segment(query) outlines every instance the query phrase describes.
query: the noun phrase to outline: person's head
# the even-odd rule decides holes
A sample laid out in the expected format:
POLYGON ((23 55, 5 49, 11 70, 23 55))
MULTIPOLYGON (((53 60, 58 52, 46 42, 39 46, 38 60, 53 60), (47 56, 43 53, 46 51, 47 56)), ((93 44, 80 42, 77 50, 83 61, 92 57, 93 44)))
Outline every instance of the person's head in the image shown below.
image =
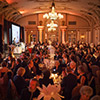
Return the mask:
POLYGON ((84 70, 84 66, 80 65, 78 68, 78 73, 81 74, 79 73, 84 73, 85 71, 84 70))
POLYGON ((66 57, 66 54, 64 53, 63 52, 62 57, 66 57))
POLYGON ((76 58, 75 55, 71 54, 70 60, 71 59, 73 61, 75 61, 76 58))
POLYGON ((55 66, 59 66, 60 64, 61 63, 57 60, 55 63, 55 66))
POLYGON ((67 73, 71 73, 72 71, 70 67, 67 67, 66 70, 67 73))
POLYGON ((89 100, 100 100, 100 95, 96 95, 94 96, 89 100))
POLYGON ((14 42, 16 39, 17 38, 14 38, 14 42))
POLYGON ((21 64, 21 60, 19 59, 17 59, 16 63, 19 64, 21 64))
POLYGON ((86 58, 87 61, 90 61, 91 57, 90 55, 87 55, 86 58))
POLYGON ((15 62, 15 58, 12 58, 12 62, 16 63, 15 62))
POLYGON ((19 67, 21 68, 18 68, 17 73, 18 76, 23 76, 25 73, 25 69, 23 67, 19 67))
POLYGON ((48 70, 46 70, 43 72, 44 78, 49 78, 50 76, 50 71, 48 70))
POLYGON ((100 70, 97 70, 96 73, 98 79, 100 80, 100 70))
POLYGON ((73 61, 71 61, 70 65, 71 69, 77 68, 76 67, 76 63, 73 61))
POLYGON ((4 60, 2 63, 2 67, 6 67, 7 65, 7 64, 4 60))
POLYGON ((33 92, 36 90, 37 86, 39 86, 39 81, 38 83, 37 79, 31 79, 29 83, 29 89, 32 93, 33 92))
POLYGON ((2 58, 2 53, 0 51, 0 58, 2 58))
POLYGON ((12 59, 12 55, 11 52, 8 56, 8 60, 11 60, 12 59))
POLYGON ((38 58, 35 58, 35 63, 38 63, 38 58))
POLYGON ((93 93, 93 89, 89 86, 82 86, 80 90, 81 98, 81 100, 89 100, 93 93))

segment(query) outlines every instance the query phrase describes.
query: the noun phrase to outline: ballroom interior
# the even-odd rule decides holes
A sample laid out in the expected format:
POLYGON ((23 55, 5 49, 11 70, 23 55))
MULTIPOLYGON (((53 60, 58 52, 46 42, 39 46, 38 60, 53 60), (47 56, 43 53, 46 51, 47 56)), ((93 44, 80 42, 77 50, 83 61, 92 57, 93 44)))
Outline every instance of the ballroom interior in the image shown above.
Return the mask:
POLYGON ((100 0, 0 0, 0 100, 100 100, 100 0))
POLYGON ((20 27, 20 41, 22 38, 24 42, 27 43, 31 43, 32 41, 36 42, 40 41, 41 43, 49 40, 52 41, 57 41, 60 43, 66 43, 67 41, 72 42, 80 41, 88 43, 94 43, 96 46, 100 41, 100 0, 55 0, 0 0, 0 44, 2 45, 3 43, 8 45, 12 43, 12 24, 16 25, 20 27), (63 16, 62 18, 58 18, 60 16, 55 16, 53 17, 58 17, 55 19, 53 19, 53 24, 56 24, 57 26, 54 31, 52 28, 50 31, 47 25, 48 24, 50 24, 51 20, 52 19, 44 17, 45 14, 48 14, 49 17, 49 13, 52 12, 52 8, 54 5, 54 13, 59 14, 63 16))

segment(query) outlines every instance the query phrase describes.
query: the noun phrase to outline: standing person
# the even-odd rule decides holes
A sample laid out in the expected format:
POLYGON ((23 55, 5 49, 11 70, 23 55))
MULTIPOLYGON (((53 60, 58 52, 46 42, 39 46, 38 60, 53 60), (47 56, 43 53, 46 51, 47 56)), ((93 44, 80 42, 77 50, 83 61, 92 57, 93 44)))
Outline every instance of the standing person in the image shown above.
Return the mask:
POLYGON ((78 75, 76 63, 73 61, 71 61, 70 64, 70 68, 71 68, 73 73, 77 75, 78 75))
POLYGON ((64 97, 64 100, 70 100, 72 96, 71 94, 72 94, 73 87, 74 88, 77 84, 77 78, 75 74, 74 75, 70 67, 67 67, 67 76, 64 77, 61 83, 61 85, 64 97))
POLYGON ((12 42, 13 45, 16 45, 16 38, 14 38, 14 40, 12 42))
POLYGON ((84 71, 84 68, 81 64, 78 68, 78 72, 79 74, 78 79, 78 83, 81 85, 88 85, 88 80, 86 75, 84 71))
POLYGON ((38 84, 39 85, 37 80, 35 79, 31 79, 29 85, 29 87, 24 89, 23 90, 21 94, 21 96, 20 100, 34 100, 32 99, 37 98, 40 93, 40 92, 37 88, 38 84))
POLYGON ((40 86, 41 88, 43 84, 44 85, 47 87, 49 84, 53 85, 54 84, 52 79, 49 79, 50 75, 50 71, 49 70, 45 70, 43 73, 44 76, 43 79, 39 79, 40 86))

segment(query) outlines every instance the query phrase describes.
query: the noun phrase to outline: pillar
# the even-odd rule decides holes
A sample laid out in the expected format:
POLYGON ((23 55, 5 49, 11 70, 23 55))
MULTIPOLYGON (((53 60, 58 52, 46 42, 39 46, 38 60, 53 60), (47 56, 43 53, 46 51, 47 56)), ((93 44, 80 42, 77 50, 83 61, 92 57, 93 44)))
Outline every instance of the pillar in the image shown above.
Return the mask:
POLYGON ((77 34, 77 41, 81 40, 80 39, 80 31, 78 29, 77 34))
POLYGON ((24 35, 25 41, 23 42, 27 43, 27 32, 26 29, 24 34, 26 35, 24 35))
POLYGON ((42 34, 44 26, 38 26, 39 34, 39 40, 41 44, 43 41, 42 42, 43 38, 43 34, 42 34))
POLYGON ((91 31, 89 31, 89 43, 91 43, 91 31))
POLYGON ((63 43, 67 42, 65 40, 65 36, 66 32, 65 34, 67 26, 60 26, 61 31, 62 33, 62 35, 61 40, 62 38, 62 43, 63 43))
POLYGON ((100 43, 100 28, 99 26, 98 31, 99 37, 98 35, 98 40, 100 43))

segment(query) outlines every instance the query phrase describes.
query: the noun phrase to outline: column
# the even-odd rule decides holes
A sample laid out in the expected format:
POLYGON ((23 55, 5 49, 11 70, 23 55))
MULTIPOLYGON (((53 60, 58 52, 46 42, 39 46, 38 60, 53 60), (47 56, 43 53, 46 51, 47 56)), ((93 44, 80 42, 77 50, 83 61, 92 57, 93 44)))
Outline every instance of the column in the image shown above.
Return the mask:
POLYGON ((99 39, 98 37, 100 43, 100 26, 98 29, 99 39))
POLYGON ((80 33, 78 29, 77 34, 77 41, 81 40, 80 39, 80 33))
POLYGON ((91 43, 91 31, 89 31, 89 43, 91 43))
POLYGON ((98 43, 100 39, 100 32, 99 34, 100 31, 98 27, 98 43))
POLYGON ((65 34, 67 26, 60 26, 60 27, 62 34, 62 38, 61 36, 62 40, 62 43, 65 43, 65 36, 66 32, 65 34))
POLYGON ((26 29, 24 35, 25 41, 24 41, 26 45, 27 41, 27 33, 26 29))
POLYGON ((88 38, 88 33, 89 33, 87 29, 86 34, 86 43, 89 43, 88 38))
POLYGON ((41 44, 43 41, 42 42, 43 38, 43 34, 42 34, 44 26, 38 26, 39 34, 39 40, 41 44))

